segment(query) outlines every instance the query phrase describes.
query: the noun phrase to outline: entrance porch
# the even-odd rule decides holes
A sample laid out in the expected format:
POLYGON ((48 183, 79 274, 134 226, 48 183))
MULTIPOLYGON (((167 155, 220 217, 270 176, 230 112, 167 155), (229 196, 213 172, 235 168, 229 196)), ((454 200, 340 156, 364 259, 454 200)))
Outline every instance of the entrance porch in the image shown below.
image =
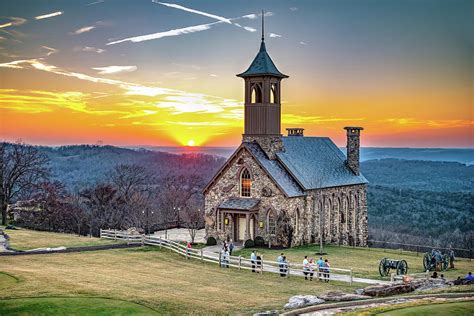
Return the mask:
POLYGON ((226 232, 228 237, 237 242, 243 242, 246 240, 255 238, 257 232, 258 210, 258 205, 261 200, 248 198, 233 198, 225 201, 218 207, 223 223, 222 228, 223 232, 226 232))

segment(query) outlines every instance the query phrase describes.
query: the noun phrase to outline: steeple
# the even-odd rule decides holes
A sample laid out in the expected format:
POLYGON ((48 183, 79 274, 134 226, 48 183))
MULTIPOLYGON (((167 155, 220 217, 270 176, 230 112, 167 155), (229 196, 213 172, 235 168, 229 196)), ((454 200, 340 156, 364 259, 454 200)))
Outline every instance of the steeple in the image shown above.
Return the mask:
POLYGON ((245 80, 245 103, 244 107, 245 113, 245 128, 243 138, 243 142, 255 142, 259 143, 260 147, 266 152, 270 159, 274 159, 276 152, 283 150, 283 146, 281 138, 281 93, 280 89, 281 85, 281 80, 289 77, 280 72, 275 65, 267 52, 265 43, 264 22, 264 13, 262 10, 262 29, 261 42, 259 51, 249 67, 246 71, 237 75, 245 80))

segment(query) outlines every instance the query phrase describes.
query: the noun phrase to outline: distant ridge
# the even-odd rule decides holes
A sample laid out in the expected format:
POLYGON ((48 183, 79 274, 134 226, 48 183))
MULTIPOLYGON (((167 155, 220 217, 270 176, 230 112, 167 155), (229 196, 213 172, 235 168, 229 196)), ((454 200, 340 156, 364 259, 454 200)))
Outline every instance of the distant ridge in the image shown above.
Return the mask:
MULTIPOLYGON (((474 164, 474 148, 393 148, 371 147, 363 147, 361 150, 361 160, 364 161, 378 159, 398 159, 413 160, 436 161, 442 161, 457 162, 470 165, 474 164)), ((146 146, 128 147, 134 149, 143 148, 148 150, 165 152, 174 154, 197 153, 215 155, 227 158, 234 152, 235 148, 233 147, 198 147, 146 146)), ((344 152, 345 152, 345 148, 339 148, 344 152)))

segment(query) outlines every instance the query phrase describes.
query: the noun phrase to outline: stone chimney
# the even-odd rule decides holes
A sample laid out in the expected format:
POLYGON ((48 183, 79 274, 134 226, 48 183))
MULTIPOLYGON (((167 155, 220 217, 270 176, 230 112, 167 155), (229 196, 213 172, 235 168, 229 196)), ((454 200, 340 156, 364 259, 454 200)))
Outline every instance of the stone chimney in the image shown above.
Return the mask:
POLYGON ((364 129, 361 127, 344 127, 345 130, 347 130, 347 158, 346 162, 349 168, 353 171, 355 175, 360 175, 360 131, 364 129))

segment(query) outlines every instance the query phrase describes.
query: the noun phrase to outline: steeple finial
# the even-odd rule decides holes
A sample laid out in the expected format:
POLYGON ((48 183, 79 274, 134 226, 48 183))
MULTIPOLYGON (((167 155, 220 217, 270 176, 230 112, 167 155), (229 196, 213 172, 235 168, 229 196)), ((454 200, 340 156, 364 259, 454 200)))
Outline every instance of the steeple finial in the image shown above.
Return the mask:
POLYGON ((264 12, 262 9, 262 39, 261 37, 263 43, 264 39, 264 12))

